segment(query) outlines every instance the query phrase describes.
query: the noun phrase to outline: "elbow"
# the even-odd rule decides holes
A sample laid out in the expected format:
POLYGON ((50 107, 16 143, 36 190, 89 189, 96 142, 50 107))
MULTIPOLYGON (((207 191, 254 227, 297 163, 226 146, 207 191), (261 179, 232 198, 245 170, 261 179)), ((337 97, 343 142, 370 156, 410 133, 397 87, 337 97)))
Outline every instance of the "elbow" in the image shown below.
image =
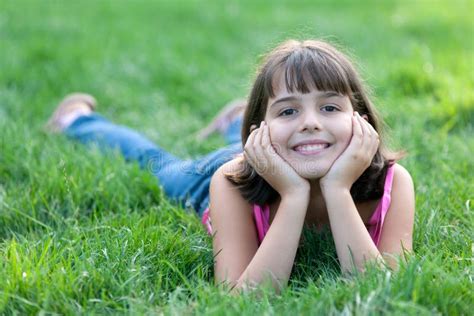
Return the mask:
POLYGON ((287 279, 283 280, 277 278, 273 275, 267 275, 266 277, 258 278, 257 280, 246 277, 245 278, 243 274, 233 285, 230 289, 230 293, 234 295, 238 295, 243 293, 256 292, 257 294, 265 291, 266 292, 269 290, 276 294, 280 294, 286 286, 288 281, 287 279))
POLYGON ((414 253, 410 251, 405 250, 402 254, 389 254, 387 253, 383 255, 385 264, 387 268, 396 271, 402 266, 408 262, 409 256, 414 253))
POLYGON ((344 276, 348 276, 355 275, 360 273, 364 273, 367 269, 371 268, 380 269, 384 270, 392 267, 391 262, 389 262, 382 257, 382 255, 378 254, 379 255, 369 258, 364 257, 362 260, 356 261, 351 261, 345 264, 341 264, 341 271, 344 276))
POLYGON ((233 295, 239 295, 247 289, 244 283, 240 282, 240 280, 231 280, 227 279, 223 280, 218 280, 220 279, 216 278, 214 284, 219 287, 222 288, 230 294, 233 295))

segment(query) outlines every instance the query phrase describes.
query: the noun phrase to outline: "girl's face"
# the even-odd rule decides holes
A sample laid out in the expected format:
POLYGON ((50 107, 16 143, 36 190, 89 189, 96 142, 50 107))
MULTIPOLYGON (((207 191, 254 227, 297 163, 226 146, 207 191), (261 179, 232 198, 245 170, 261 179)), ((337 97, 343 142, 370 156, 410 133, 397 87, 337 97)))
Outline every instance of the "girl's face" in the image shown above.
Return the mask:
POLYGON ((336 159, 341 155, 348 145, 352 136, 352 124, 353 108, 348 97, 332 91, 320 91, 312 88, 309 93, 291 92, 287 91, 283 75, 275 81, 275 97, 268 100, 265 120, 270 129, 270 135, 272 144, 281 157, 291 165, 301 177, 311 180, 323 177, 328 171, 336 159))

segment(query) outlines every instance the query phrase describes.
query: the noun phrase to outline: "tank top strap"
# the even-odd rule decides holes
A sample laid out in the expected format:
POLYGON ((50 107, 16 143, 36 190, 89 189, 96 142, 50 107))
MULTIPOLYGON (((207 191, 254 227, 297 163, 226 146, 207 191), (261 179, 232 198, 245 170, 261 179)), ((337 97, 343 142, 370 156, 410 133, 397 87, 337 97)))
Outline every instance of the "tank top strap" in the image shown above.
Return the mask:
POLYGON ((388 167, 385 180, 384 187, 384 192, 382 197, 375 211, 369 221, 369 232, 376 246, 378 246, 380 239, 384 221, 389 208, 391 203, 391 195, 394 173, 394 164, 388 167))
POLYGON ((212 235, 213 232, 212 227, 211 219, 209 215, 210 210, 209 206, 208 209, 207 207, 203 213, 202 217, 201 222, 207 230, 208 234, 212 235))
POLYGON ((393 181, 394 173, 394 165, 390 165, 387 170, 384 187, 384 195, 386 194, 390 195, 391 193, 393 181))
POLYGON ((257 232, 257 236, 260 244, 262 242, 269 228, 269 218, 270 212, 269 207, 268 205, 264 205, 263 207, 255 203, 253 207, 255 223, 257 232))
MULTIPOLYGON (((261 243, 269 229, 269 225, 270 209, 268 205, 261 206, 254 203, 253 208, 253 212, 257 234, 258 239, 259 243, 261 243)), ((211 235, 213 234, 212 223, 211 218, 209 213, 210 209, 208 207, 204 212, 201 221, 204 226, 209 234, 211 235)))
POLYGON ((390 206, 391 202, 391 194, 393 182, 394 172, 394 165, 391 165, 388 169, 387 171, 384 188, 384 193, 382 198, 381 215, 381 225, 383 225, 384 220, 390 206))

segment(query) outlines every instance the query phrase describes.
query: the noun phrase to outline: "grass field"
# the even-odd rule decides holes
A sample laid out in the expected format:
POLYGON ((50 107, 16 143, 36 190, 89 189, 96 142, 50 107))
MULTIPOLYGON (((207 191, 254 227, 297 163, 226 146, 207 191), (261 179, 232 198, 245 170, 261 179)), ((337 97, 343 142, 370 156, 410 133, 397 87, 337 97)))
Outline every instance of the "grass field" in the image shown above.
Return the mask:
POLYGON ((202 314, 217 315, 326 314, 469 315, 474 307, 473 231, 474 67, 474 3, 470 1, 344 1, 339 6, 330 1, 244 1, 18 1, 0 0, 0 314, 202 314), (58 136, 43 133, 42 126, 61 97, 72 91, 85 91, 94 94, 100 102, 100 112, 116 122, 136 128, 168 150, 183 157, 192 157, 220 147, 224 141, 216 136, 206 143, 195 142, 194 135, 229 100, 247 95, 259 57, 282 40, 292 38, 324 38, 343 47, 355 57, 388 124, 393 146, 406 149, 409 154, 401 163, 412 173, 416 188, 415 254, 396 272, 369 269, 366 274, 349 278, 340 276, 331 239, 326 235, 314 236, 314 246, 301 248, 289 287, 279 296, 266 291, 258 298, 251 294, 231 298, 224 289, 214 286, 211 242, 195 215, 169 203, 150 174, 114 155, 106 156, 58 136))

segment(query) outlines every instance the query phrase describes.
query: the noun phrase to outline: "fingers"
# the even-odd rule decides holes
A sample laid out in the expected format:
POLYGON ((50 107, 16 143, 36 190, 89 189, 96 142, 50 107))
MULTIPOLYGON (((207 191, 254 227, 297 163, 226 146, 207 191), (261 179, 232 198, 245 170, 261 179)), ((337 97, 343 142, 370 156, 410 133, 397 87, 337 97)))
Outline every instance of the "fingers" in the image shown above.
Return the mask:
MULTIPOLYGON (((261 144, 267 161, 271 162, 271 161, 275 162, 280 160, 278 155, 271 142, 270 135, 270 131, 269 127, 265 122, 263 126, 262 137, 262 142, 261 144)), ((283 169, 276 169, 276 165, 282 166, 278 164, 273 163, 269 163, 268 167, 268 171, 275 173, 273 174, 279 174, 277 173, 283 169)))
POLYGON ((270 137, 270 133, 269 126, 268 126, 265 121, 264 124, 262 138, 262 142, 261 144, 267 153, 273 154, 275 151, 272 145, 270 137))
POLYGON ((265 172, 267 165, 267 161, 263 145, 263 138, 265 122, 264 124, 263 120, 258 128, 253 129, 247 140, 246 144, 244 148, 244 156, 253 167, 257 173, 261 174, 265 172))
POLYGON ((357 112, 355 112, 352 118, 353 133, 353 137, 359 138, 361 139, 363 135, 363 132, 362 127, 360 123, 359 116, 357 112))
POLYGON ((252 167, 256 168, 256 161, 257 163, 256 155, 254 151, 254 147, 253 145, 258 131, 259 130, 255 128, 251 128, 251 132, 248 138, 244 147, 244 157, 252 167))
POLYGON ((269 165, 268 161, 269 161, 268 156, 266 151, 266 147, 263 146, 264 130, 265 132, 266 125, 264 121, 262 121, 259 128, 258 143, 256 143, 256 150, 258 153, 260 159, 259 160, 262 174, 266 172, 269 165))
POLYGON ((361 148, 369 155, 371 161, 378 148, 379 144, 379 136, 371 124, 367 120, 360 116, 358 112, 356 112, 356 117, 362 132, 362 139, 361 148))
POLYGON ((257 134, 254 141, 254 146, 259 149, 261 149, 262 145, 263 132, 264 128, 264 121, 262 121, 258 129, 257 134))
POLYGON ((356 117, 362 132, 362 143, 364 144, 367 139, 367 137, 370 137, 370 132, 367 128, 367 122, 362 118, 358 112, 356 112, 356 117))
POLYGON ((363 125, 365 129, 364 130, 366 134, 368 136, 370 147, 372 153, 375 154, 376 151, 379 145, 379 136, 377 132, 374 128, 368 121, 361 118, 361 122, 363 125))

